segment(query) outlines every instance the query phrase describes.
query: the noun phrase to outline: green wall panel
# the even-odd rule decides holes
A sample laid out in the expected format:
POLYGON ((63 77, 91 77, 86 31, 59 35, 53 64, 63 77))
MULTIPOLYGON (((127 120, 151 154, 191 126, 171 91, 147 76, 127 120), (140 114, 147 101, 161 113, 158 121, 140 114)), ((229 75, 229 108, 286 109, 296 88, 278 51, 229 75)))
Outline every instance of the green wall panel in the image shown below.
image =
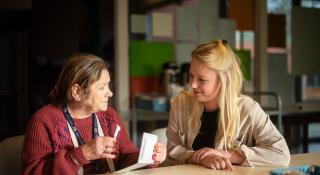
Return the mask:
POLYGON ((245 80, 251 80, 251 60, 250 51, 248 50, 235 50, 236 55, 238 56, 241 61, 241 69, 245 78, 245 80))
POLYGON ((167 42, 160 42, 140 41, 130 41, 129 52, 129 60, 130 64, 129 66, 130 72, 130 76, 159 76, 162 71, 162 69, 163 63, 174 60, 174 47, 173 43, 167 42))

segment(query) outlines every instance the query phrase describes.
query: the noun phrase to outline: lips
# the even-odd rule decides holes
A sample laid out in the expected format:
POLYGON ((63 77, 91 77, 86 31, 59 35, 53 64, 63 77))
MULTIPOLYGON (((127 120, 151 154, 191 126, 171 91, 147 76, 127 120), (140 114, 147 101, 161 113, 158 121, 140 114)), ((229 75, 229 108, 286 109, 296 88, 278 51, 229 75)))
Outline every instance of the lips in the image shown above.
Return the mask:
POLYGON ((193 90, 193 93, 196 94, 201 94, 201 91, 199 91, 193 90))
POLYGON ((200 93, 194 93, 196 94, 194 95, 199 97, 203 95, 200 93))

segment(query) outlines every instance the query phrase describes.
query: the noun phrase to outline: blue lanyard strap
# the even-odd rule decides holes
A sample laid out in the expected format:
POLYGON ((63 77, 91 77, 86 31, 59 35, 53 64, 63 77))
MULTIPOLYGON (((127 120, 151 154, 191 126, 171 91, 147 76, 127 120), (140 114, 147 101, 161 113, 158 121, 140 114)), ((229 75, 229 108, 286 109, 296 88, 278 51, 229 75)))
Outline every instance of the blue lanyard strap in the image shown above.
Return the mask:
POLYGON ((93 123, 93 138, 95 138, 99 136, 98 125, 96 113, 93 113, 92 121, 93 123))
MULTIPOLYGON (((81 136, 74 123, 74 121, 69 112, 67 105, 63 105, 63 110, 64 116, 67 121, 71 127, 75 135, 79 145, 85 144, 81 136)), ((99 136, 98 128, 97 117, 95 113, 92 114, 93 132, 93 136, 91 137, 95 138, 99 136)), ((96 172, 99 172, 100 167, 98 161, 96 160, 94 160, 91 162, 96 172)))
MULTIPOLYGON (((84 143, 83 138, 81 136, 79 132, 74 123, 74 121, 69 112, 67 105, 65 105, 64 104, 63 109, 64 116, 67 121, 71 127, 75 135, 79 145, 85 144, 84 143)), ((97 117, 95 113, 92 114, 93 131, 93 136, 91 137, 95 138, 99 136, 97 120, 97 117)))

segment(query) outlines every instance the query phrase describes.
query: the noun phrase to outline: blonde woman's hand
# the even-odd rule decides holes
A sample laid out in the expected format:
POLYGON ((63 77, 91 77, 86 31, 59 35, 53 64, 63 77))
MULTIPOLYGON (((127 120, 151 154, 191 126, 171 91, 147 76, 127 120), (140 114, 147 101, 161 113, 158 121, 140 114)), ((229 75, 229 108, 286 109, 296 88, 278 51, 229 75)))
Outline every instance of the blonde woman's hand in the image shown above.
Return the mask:
POLYGON ((233 168, 232 164, 228 158, 222 156, 216 155, 207 155, 200 163, 200 165, 204 166, 211 169, 218 170, 233 170, 233 168))
POLYGON ((210 160, 214 162, 214 166, 217 162, 222 162, 222 165, 218 167, 218 166, 214 169, 220 169, 221 166, 224 169, 233 169, 231 162, 229 158, 230 158, 229 154, 226 154, 228 153, 224 151, 206 147, 199 150, 198 150, 193 154, 192 159, 194 164, 200 164, 205 166, 209 168, 211 168, 211 166, 210 162, 207 161, 211 161, 210 160), (228 168, 225 168, 226 167, 228 168))
POLYGON ((224 157, 225 156, 221 151, 211 148, 205 147, 203 148, 198 150, 194 153, 192 157, 194 165, 195 164, 200 164, 201 161, 206 157, 210 155, 220 156, 224 157))
POLYGON ((113 138, 108 136, 100 136, 93 139, 88 142, 89 143, 84 144, 82 148, 84 156, 88 161, 93 160, 104 158, 113 159, 116 157, 115 153, 117 150, 117 143, 116 139, 113 138))

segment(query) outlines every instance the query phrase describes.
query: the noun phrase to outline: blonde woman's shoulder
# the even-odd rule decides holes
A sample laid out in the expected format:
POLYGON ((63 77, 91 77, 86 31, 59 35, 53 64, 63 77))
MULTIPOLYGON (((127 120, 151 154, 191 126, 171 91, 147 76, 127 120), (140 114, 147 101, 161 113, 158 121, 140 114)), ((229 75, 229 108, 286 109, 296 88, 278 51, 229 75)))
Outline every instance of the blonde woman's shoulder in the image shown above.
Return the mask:
POLYGON ((237 101, 238 105, 243 105, 249 107, 253 105, 255 105, 256 101, 254 100, 250 97, 246 95, 242 95, 238 97, 237 101))
POLYGON ((248 96, 244 95, 243 95, 238 98, 238 105, 239 111, 242 117, 243 116, 248 116, 253 117, 257 115, 255 114, 259 114, 260 117, 262 114, 265 115, 265 113, 261 107, 258 102, 255 101, 255 100, 248 96))
POLYGON ((238 97, 237 102, 239 110, 240 113, 243 114, 249 114, 252 109, 254 109, 257 103, 257 102, 250 97, 246 95, 242 95, 238 97))
POLYGON ((192 93, 192 92, 184 90, 180 92, 173 100, 173 101, 177 101, 184 100, 182 101, 186 100, 190 100, 194 98, 193 94, 192 93))
POLYGON ((172 101, 172 104, 175 105, 185 105, 183 106, 187 105, 188 106, 193 104, 197 101, 196 100, 192 92, 184 90, 185 91, 181 91, 172 101))

